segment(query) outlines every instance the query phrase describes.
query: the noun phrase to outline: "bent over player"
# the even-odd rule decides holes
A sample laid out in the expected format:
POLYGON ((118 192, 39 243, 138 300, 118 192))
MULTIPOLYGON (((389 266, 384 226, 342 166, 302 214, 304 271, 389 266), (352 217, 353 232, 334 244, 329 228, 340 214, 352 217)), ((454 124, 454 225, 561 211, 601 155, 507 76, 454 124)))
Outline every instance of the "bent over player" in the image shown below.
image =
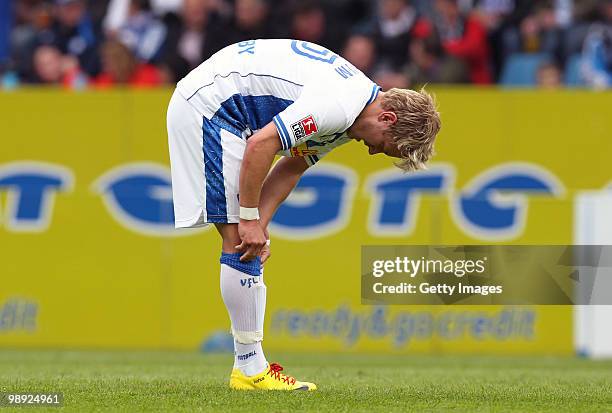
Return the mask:
POLYGON ((214 224, 222 238, 220 288, 230 318, 235 350, 234 366, 230 378, 230 387, 236 389, 316 390, 316 386, 284 374, 278 364, 267 362, 262 347, 266 291, 261 267, 269 255, 268 225, 278 207, 294 188, 302 174, 330 151, 353 140, 364 142, 371 155, 381 153, 401 159, 396 165, 406 171, 422 168, 432 154, 434 140, 440 128, 440 119, 433 100, 426 92, 397 89, 382 92, 379 87, 343 58, 320 46, 302 41, 279 39, 246 41, 226 47, 196 68, 179 82, 170 102, 167 115, 175 220, 177 229, 214 224), (275 155, 282 156, 270 172, 275 155))

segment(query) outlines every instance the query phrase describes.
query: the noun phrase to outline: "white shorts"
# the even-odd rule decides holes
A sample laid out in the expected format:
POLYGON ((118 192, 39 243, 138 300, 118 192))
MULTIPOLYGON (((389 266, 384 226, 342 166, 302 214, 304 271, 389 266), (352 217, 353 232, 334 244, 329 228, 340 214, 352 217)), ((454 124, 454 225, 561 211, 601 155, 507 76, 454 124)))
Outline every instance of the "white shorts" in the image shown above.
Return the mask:
POLYGON ((212 223, 239 223, 239 203, 238 198, 240 169, 246 145, 246 140, 214 124, 208 119, 197 112, 178 91, 175 91, 169 104, 167 115, 167 124, 175 220, 175 228, 199 227, 212 223))

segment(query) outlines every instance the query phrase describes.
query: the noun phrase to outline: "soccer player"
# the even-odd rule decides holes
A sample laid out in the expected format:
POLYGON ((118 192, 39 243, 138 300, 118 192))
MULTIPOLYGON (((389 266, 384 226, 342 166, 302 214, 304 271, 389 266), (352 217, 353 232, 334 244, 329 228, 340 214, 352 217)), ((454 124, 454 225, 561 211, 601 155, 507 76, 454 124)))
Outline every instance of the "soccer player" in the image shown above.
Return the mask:
POLYGON ((270 254, 267 227, 277 208, 291 192, 304 172, 333 149, 352 141, 363 141, 372 155, 380 153, 402 159, 396 164, 405 171, 421 169, 432 155, 434 139, 440 128, 440 119, 432 97, 424 91, 393 89, 385 92, 342 57, 318 45, 297 40, 275 39, 246 41, 226 47, 196 68, 179 82, 169 104, 167 119, 176 228, 186 228, 214 224, 222 238, 220 286, 222 297, 230 317, 235 350, 235 359, 229 385, 235 389, 315 390, 316 386, 284 374, 278 364, 268 363, 262 349, 266 288, 263 277, 263 264, 270 254), (276 155, 282 158, 270 169, 276 155))

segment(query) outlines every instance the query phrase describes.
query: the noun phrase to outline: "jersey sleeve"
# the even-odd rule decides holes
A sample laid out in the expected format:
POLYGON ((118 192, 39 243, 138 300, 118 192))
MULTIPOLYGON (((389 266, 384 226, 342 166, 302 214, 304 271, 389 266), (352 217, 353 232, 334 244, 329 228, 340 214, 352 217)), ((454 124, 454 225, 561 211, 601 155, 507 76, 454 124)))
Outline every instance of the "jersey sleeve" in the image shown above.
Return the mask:
POLYGON ((356 87, 331 87, 327 90, 319 88, 306 88, 297 100, 283 111, 273 118, 281 140, 282 151, 301 144, 307 140, 316 140, 320 137, 327 136, 345 131, 350 127, 366 105, 374 100, 380 89, 374 82, 369 81, 360 84, 356 87))
POLYGON ((282 149, 286 150, 295 146, 299 145, 307 140, 322 136, 331 134, 345 130, 349 127, 348 120, 342 107, 334 96, 326 95, 316 90, 304 90, 300 97, 292 104, 273 118, 281 140, 282 149))

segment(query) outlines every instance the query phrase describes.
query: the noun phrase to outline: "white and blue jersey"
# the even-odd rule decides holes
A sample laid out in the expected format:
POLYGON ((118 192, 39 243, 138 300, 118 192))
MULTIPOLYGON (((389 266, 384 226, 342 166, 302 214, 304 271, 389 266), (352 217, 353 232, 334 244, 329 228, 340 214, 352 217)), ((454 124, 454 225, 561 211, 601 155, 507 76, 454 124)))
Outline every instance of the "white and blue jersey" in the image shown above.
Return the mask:
POLYGON ((308 42, 283 39, 246 41, 226 47, 196 68, 179 82, 168 111, 168 126, 174 197, 176 227, 185 227, 214 222, 225 223, 238 222, 238 177, 246 140, 256 131, 273 121, 278 131, 282 149, 278 155, 303 157, 309 165, 313 165, 332 149, 350 141, 345 133, 366 106, 376 98, 380 88, 345 59, 322 47, 308 42), (178 131, 197 119, 198 127, 192 127, 189 133, 178 131), (186 111, 194 112, 187 116, 181 113, 186 111))

